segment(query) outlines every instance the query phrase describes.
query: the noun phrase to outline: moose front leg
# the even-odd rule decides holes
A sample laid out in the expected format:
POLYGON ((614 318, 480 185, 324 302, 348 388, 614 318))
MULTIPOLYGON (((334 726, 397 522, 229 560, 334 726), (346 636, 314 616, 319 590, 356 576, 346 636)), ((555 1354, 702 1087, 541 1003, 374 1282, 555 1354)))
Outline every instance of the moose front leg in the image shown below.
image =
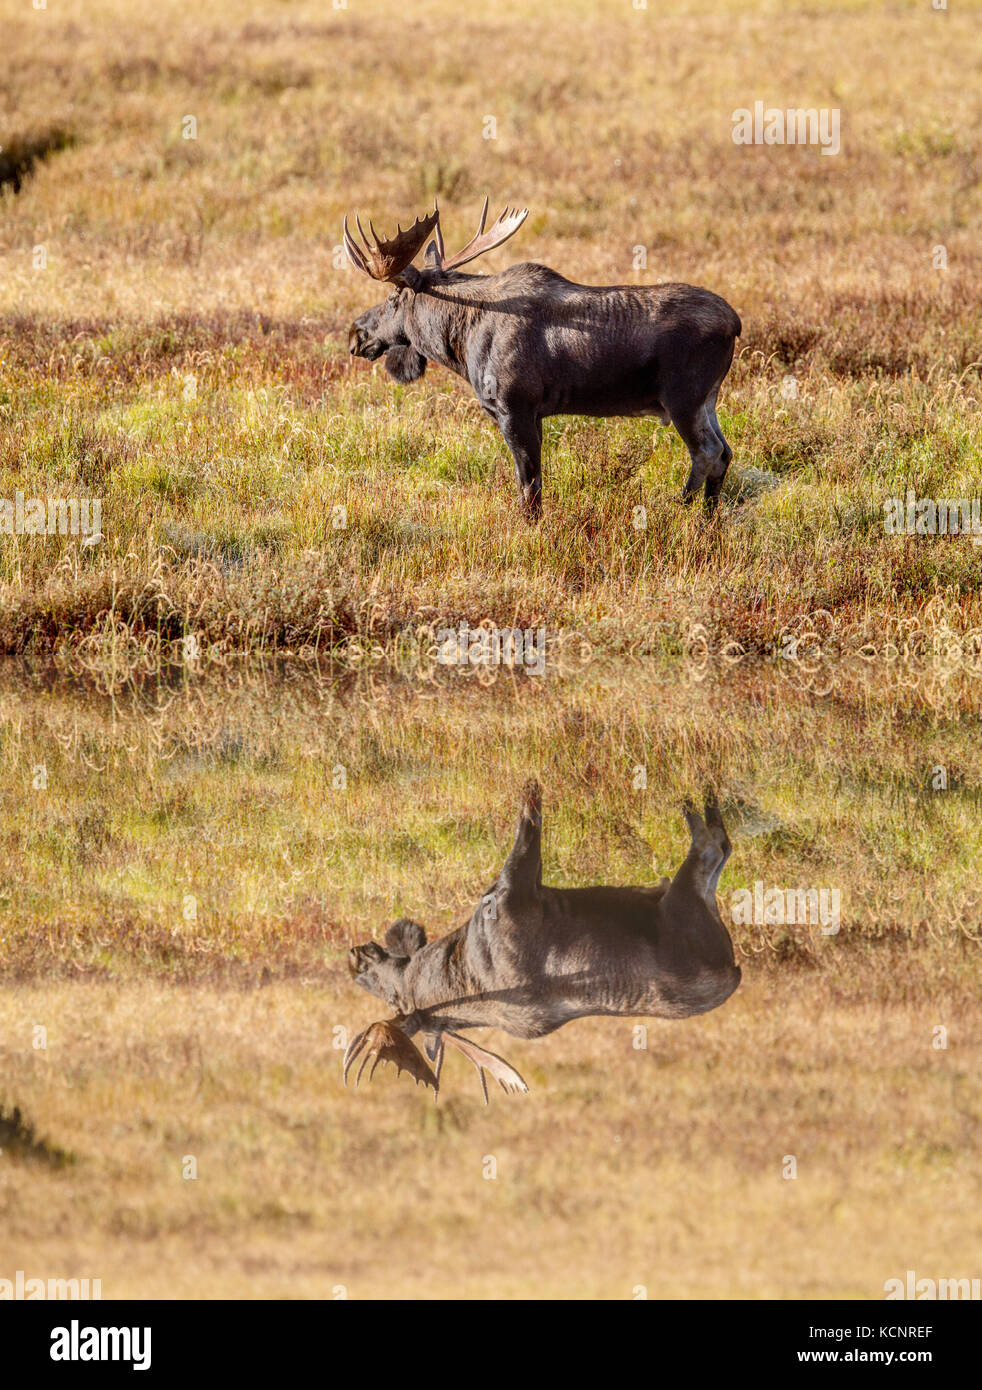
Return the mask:
POLYGON ((541 836, 541 785, 534 779, 529 779, 523 787, 519 819, 514 844, 498 879, 498 884, 510 898, 532 897, 541 891, 542 881, 541 836))
POLYGON ((542 430, 541 420, 530 410, 503 410, 499 408, 498 421, 503 436, 513 456, 518 484, 525 513, 529 520, 536 521, 541 515, 541 493, 542 489, 541 468, 542 430))

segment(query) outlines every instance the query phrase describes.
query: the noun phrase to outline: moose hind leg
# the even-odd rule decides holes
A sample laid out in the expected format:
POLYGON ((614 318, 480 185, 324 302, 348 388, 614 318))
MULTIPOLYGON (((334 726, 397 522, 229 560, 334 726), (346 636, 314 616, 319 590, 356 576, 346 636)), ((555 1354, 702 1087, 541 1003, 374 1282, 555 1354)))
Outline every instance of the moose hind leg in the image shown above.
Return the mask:
POLYGON ((733 451, 722 432, 715 410, 715 401, 708 406, 710 421, 714 431, 723 448, 721 464, 716 476, 706 480, 705 495, 708 504, 714 505, 719 495, 728 468, 733 456, 733 451))
POLYGON ((705 802, 705 822, 707 831, 715 841, 720 853, 720 861, 710 878, 709 891, 715 896, 719 878, 732 850, 732 846, 725 828, 718 803, 713 795, 708 795, 705 802))
POLYGON ((683 490, 683 501, 689 504, 704 483, 706 509, 714 509, 732 453, 715 420, 715 412, 709 403, 705 402, 691 415, 673 414, 672 422, 685 444, 690 456, 691 469, 683 490))
POLYGON ((688 802, 683 809, 692 839, 686 859, 673 880, 665 901, 668 906, 673 895, 686 896, 693 893, 713 908, 719 878, 730 852, 730 845, 717 807, 707 805, 707 817, 705 822, 692 805, 688 802))

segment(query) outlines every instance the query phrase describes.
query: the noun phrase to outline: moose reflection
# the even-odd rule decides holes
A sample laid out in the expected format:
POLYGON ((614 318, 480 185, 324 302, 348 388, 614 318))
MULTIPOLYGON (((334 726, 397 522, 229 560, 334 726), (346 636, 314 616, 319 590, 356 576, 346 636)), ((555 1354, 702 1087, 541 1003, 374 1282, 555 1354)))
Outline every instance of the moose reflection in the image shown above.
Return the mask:
POLYGON ((370 1080, 380 1062, 391 1062, 437 1092, 446 1044, 466 1055, 478 1070, 486 1104, 488 1074, 508 1093, 528 1092, 524 1079, 502 1058, 461 1037, 460 1030, 492 1026, 521 1039, 540 1038, 576 1018, 594 1015, 684 1018, 718 1008, 736 989, 742 975, 716 904, 716 887, 731 848, 716 801, 707 799, 704 818, 689 804, 683 810, 692 836, 687 856, 673 879, 663 878, 657 886, 553 888, 542 885, 541 834, 541 788, 532 780, 523 789, 517 833, 505 865, 464 926, 430 943, 421 925, 404 918, 388 928, 383 946, 371 941, 349 951, 349 967, 356 983, 397 1011, 393 1018, 373 1023, 353 1039, 344 1057, 344 1080, 360 1057, 357 1081, 371 1060, 370 1080), (422 1034, 426 1057, 410 1039, 422 1034))

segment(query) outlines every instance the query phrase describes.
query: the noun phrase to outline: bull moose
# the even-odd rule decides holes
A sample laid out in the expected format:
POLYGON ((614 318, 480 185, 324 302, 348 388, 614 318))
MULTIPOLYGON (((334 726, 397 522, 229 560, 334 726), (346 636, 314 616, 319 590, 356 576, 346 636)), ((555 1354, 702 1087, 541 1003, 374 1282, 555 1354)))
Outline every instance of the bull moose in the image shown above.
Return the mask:
POLYGON ((469 381, 482 408, 498 426, 513 456, 523 507, 531 520, 541 514, 542 419, 556 415, 654 417, 675 427, 689 451, 691 466, 682 497, 689 502, 705 483, 705 506, 715 508, 732 454, 715 414, 717 395, 731 364, 742 321, 728 303, 712 291, 677 282, 648 286, 587 286, 573 283, 545 266, 524 262, 492 276, 461 274, 459 268, 511 238, 529 213, 506 208, 489 228, 486 197, 477 233, 458 253, 446 257, 438 208, 389 240, 378 235, 370 221, 370 238, 356 217, 360 245, 344 218, 343 243, 352 266, 371 278, 393 286, 388 297, 358 317, 349 328, 349 354, 373 361, 384 355, 386 371, 401 384, 418 380, 433 360, 469 381), (411 264, 432 234, 422 270, 411 264))
POLYGON ((380 1062, 391 1062, 437 1093, 446 1043, 463 1053, 477 1068, 487 1104, 486 1072, 508 1093, 528 1092, 524 1079, 502 1058, 459 1036, 459 1029, 493 1026, 521 1039, 540 1038, 576 1018, 599 1015, 682 1018, 707 1012, 726 1002, 741 980, 731 941, 716 904, 716 887, 731 847, 716 802, 707 798, 704 820, 690 804, 684 809, 692 840, 686 858, 673 879, 663 878, 657 886, 554 888, 542 886, 540 785, 532 780, 524 787, 515 842, 500 874, 482 898, 467 924, 430 943, 420 924, 404 918, 388 928, 384 947, 373 941, 353 948, 347 961, 355 983, 398 1011, 393 1018, 373 1023, 353 1038, 344 1056, 343 1077, 361 1057, 357 1080, 372 1060, 371 1078, 380 1062), (420 1033, 433 1068, 411 1039, 420 1033))

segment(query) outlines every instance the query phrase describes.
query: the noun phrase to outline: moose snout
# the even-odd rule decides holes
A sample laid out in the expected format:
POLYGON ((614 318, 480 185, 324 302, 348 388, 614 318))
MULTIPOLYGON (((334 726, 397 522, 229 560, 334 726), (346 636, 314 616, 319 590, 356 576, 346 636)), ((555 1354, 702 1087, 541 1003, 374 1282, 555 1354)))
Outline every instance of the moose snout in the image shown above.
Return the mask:
POLYGON ((361 357, 374 362, 386 349, 385 343, 366 333, 354 322, 349 330, 348 343, 349 355, 361 357))

